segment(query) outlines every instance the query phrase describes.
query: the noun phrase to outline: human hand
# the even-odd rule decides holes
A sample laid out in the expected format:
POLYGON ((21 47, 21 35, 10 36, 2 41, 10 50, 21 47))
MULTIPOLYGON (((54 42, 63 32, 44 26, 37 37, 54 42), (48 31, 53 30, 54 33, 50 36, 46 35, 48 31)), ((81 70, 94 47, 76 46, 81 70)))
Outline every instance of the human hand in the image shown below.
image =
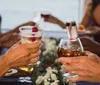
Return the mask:
POLYGON ((17 42, 20 38, 20 36, 18 34, 14 33, 7 33, 9 34, 5 34, 0 40, 2 48, 3 47, 8 47, 9 48, 10 47, 17 42))
POLYGON ((99 32, 100 32, 100 27, 94 26, 90 26, 86 28, 86 31, 95 35, 96 34, 99 32))
POLYGON ((100 50, 99 52, 100 44, 93 40, 89 38, 80 38, 83 45, 84 49, 92 52, 96 54, 100 55, 100 50))
POLYGON ((88 55, 86 56, 72 57, 65 57, 67 58, 63 57, 58 59, 64 64, 64 69, 65 69, 71 74, 72 74, 79 75, 73 78, 69 78, 69 80, 71 80, 73 82, 83 81, 94 82, 100 82, 100 67, 99 69, 100 65, 100 58, 96 55, 90 52, 87 52, 86 50, 85 55, 88 55))
POLYGON ((11 68, 15 68, 20 66, 24 66, 32 63, 36 63, 38 60, 38 58, 37 58, 40 54, 39 50, 40 48, 41 41, 36 41, 32 43, 23 44, 19 44, 21 43, 19 42, 14 45, 5 53, 3 59, 4 57, 4 60, 10 69, 11 68), (35 58, 34 60, 32 59, 35 58))

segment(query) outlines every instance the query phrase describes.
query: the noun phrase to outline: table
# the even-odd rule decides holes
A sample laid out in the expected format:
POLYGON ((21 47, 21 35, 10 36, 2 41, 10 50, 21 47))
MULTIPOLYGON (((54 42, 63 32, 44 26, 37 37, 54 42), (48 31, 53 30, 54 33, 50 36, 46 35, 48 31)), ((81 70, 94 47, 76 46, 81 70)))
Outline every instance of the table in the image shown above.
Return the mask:
POLYGON ((25 83, 17 82, 6 82, 0 81, 0 85, 32 85, 32 83, 28 83, 24 82, 25 83))
POLYGON ((17 69, 18 71, 18 73, 13 74, 9 76, 4 76, 0 81, 0 85, 32 85, 31 77, 31 73, 30 73, 17 69))

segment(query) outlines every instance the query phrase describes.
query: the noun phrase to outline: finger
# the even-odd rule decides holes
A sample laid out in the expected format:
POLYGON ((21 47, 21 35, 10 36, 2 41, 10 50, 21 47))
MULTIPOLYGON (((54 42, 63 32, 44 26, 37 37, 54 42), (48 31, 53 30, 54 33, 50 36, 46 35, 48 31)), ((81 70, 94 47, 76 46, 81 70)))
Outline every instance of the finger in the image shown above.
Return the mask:
POLYGON ((63 65, 63 68, 64 72, 68 72, 68 70, 67 65, 63 65))
POLYGON ((58 59, 60 60, 59 61, 64 64, 71 63, 71 59, 70 58, 62 57, 58 59))
MULTIPOLYGON (((28 49, 30 53, 34 53, 39 51, 40 48, 38 46, 37 48, 29 49, 28 49)), ((41 51, 40 50, 40 52, 41 52, 41 51)))
POLYGON ((85 51, 84 54, 86 55, 90 55, 92 53, 89 51, 85 51))
POLYGON ((95 54, 88 51, 88 52, 85 53, 89 56, 87 57, 90 58, 98 62, 99 62, 100 62, 99 59, 100 61, 100 58, 95 54))
POLYGON ((64 72, 68 72, 66 68, 65 69, 65 65, 62 65, 62 71, 64 72))
POLYGON ((84 81, 89 81, 90 82, 88 77, 84 77, 77 75, 76 76, 72 78, 73 77, 68 78, 69 80, 73 82, 84 81))
POLYGON ((74 70, 75 71, 80 70, 80 69, 77 64, 70 65, 69 63, 69 65, 67 64, 62 67, 66 70, 66 71, 71 72, 74 70))
POLYGON ((36 59, 31 59, 29 62, 29 64, 33 64, 37 62, 38 62, 38 58, 34 58, 36 59))
POLYGON ((95 54, 89 51, 85 51, 85 55, 86 55, 90 58, 96 58, 99 57, 95 54))
POLYGON ((58 61, 60 61, 65 64, 66 63, 67 64, 76 63, 80 62, 80 57, 68 57, 64 58, 66 57, 62 57, 58 59, 60 60, 58 61))
POLYGON ((41 52, 36 52, 38 53, 34 53, 29 56, 28 57, 29 60, 35 58, 39 57, 40 53, 41 52))

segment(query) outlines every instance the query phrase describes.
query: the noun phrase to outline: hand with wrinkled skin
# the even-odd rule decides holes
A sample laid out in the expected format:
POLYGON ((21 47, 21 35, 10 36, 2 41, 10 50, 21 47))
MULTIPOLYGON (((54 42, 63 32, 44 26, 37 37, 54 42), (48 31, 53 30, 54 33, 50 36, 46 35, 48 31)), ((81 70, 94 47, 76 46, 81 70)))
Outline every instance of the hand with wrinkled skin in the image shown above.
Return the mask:
POLYGON ((23 44, 19 44, 21 43, 19 42, 14 45, 1 57, 0 58, 0 77, 2 77, 6 71, 7 71, 12 68, 16 68, 20 66, 28 65, 29 64, 36 63, 38 60, 33 60, 33 58, 37 58, 38 59, 38 57, 40 54, 39 50, 40 48, 41 41, 36 41, 32 43, 23 44))
POLYGON ((100 82, 100 59, 97 55, 90 52, 87 52, 86 50, 85 55, 88 55, 86 56, 71 57, 65 57, 67 58, 63 57, 62 57, 58 59, 64 64, 64 69, 65 69, 71 74, 72 74, 79 75, 74 78, 69 78, 69 80, 71 80, 73 82, 83 81, 94 82, 100 82))

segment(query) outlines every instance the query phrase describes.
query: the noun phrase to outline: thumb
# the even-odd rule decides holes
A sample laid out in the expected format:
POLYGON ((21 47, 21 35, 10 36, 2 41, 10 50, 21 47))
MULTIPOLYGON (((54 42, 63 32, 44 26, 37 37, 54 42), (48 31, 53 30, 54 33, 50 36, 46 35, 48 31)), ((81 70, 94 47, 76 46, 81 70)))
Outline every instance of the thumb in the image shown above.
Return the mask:
POLYGON ((85 51, 85 55, 86 55, 90 58, 98 62, 100 62, 100 58, 95 54, 89 51, 85 51))

